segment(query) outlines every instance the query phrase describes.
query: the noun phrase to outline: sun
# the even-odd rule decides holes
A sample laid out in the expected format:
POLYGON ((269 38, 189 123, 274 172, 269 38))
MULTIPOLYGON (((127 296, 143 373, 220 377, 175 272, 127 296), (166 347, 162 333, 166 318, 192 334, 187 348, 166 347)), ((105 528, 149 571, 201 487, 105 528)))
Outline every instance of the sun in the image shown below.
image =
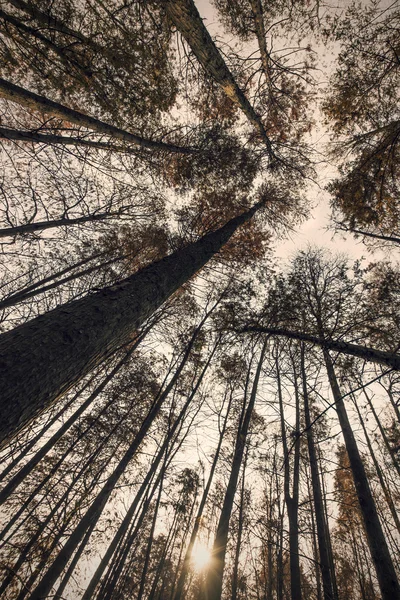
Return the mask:
POLYGON ((197 545, 194 549, 192 555, 192 563, 196 571, 200 571, 204 569, 211 560, 211 554, 209 550, 206 546, 202 545, 197 545))

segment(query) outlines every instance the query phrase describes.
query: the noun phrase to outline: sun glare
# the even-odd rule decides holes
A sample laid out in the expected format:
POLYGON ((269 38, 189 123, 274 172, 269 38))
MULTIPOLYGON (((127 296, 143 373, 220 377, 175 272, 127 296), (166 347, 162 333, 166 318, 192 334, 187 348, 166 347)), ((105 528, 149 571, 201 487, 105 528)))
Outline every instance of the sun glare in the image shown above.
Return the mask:
POLYGON ((196 571, 200 571, 205 568, 211 559, 211 555, 209 549, 205 546, 199 545, 194 548, 192 556, 192 562, 194 567, 196 571))

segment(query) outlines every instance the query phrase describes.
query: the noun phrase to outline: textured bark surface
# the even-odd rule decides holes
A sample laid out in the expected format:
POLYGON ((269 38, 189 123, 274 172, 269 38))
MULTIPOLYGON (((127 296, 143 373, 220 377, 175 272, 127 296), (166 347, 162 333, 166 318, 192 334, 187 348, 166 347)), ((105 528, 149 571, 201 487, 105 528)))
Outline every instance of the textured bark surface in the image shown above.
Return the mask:
POLYGON ((324 351, 325 362, 340 424, 342 431, 354 481, 356 491, 372 558, 379 584, 382 600, 400 600, 400 588, 385 537, 379 519, 374 499, 372 495, 367 476, 348 417, 334 370, 332 361, 327 351, 324 351))
POLYGON ((188 148, 184 148, 169 144, 149 140, 136 135, 99 120, 93 117, 67 107, 51 100, 45 97, 29 91, 0 78, 0 96, 6 99, 17 103, 33 111, 39 111, 51 116, 59 118, 99 133, 109 135, 115 139, 147 149, 179 153, 191 154, 195 150, 188 148))
POLYGON ((267 83, 269 83, 270 76, 269 75, 269 57, 266 42, 266 34, 263 15, 263 11, 262 4, 261 0, 250 0, 251 8, 253 15, 256 35, 261 57, 261 61, 264 74, 267 79, 267 83))
POLYGON ((305 333, 288 330, 284 328, 276 328, 257 326, 250 326, 239 330, 242 332, 263 332, 267 334, 285 337, 318 345, 329 350, 354 356, 362 359, 389 367, 395 370, 400 370, 400 354, 392 352, 384 351, 369 347, 358 345, 351 343, 338 340, 324 339, 320 337, 305 333))
POLYGON ((268 135, 260 117, 255 111, 243 92, 239 87, 207 30, 193 1, 189 0, 170 0, 162 3, 171 21, 185 39, 205 71, 219 84, 230 99, 237 104, 258 132, 261 138, 266 145, 271 156, 274 155, 268 135))
POLYGON ((2 418, 0 429, 0 440, 4 441, 22 428, 95 367, 104 357, 128 342, 134 333, 152 313, 216 254, 241 224, 249 220, 263 204, 259 202, 248 211, 232 219, 218 230, 146 267, 137 273, 115 285, 76 301, 61 306, 0 336, 0 388, 2 392, 0 407, 2 418))

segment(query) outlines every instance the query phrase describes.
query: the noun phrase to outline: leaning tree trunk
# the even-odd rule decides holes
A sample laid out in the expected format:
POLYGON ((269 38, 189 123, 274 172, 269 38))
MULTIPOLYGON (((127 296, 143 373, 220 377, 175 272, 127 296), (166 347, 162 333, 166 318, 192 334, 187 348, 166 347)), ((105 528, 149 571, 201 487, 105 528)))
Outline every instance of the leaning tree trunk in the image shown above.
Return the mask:
POLYGON ((257 395, 257 391, 267 345, 267 339, 262 348, 247 408, 242 421, 239 426, 232 463, 232 467, 226 491, 212 551, 212 565, 207 574, 202 595, 203 600, 221 600, 224 567, 228 537, 229 525, 241 466, 251 419, 257 395))
POLYGON ((122 214, 117 211, 116 212, 96 213, 74 218, 62 218, 53 220, 37 222, 31 222, 16 226, 0 229, 0 238, 5 237, 15 237, 15 236, 29 233, 33 233, 49 229, 61 227, 67 227, 92 222, 102 221, 113 218, 117 218, 122 214))
POLYGON ((148 317, 215 255, 230 238, 240 225, 248 221, 264 203, 260 201, 249 210, 232 219, 216 231, 207 234, 195 242, 153 263, 131 276, 112 286, 78 300, 60 306, 55 309, 3 334, 0 338, 0 389, 2 390, 0 440, 4 441, 20 430, 95 367, 103 358, 127 342, 148 317))
MULTIPOLYGON (((7 99, 20 105, 30 110, 38 111, 44 113, 48 116, 58 118, 101 134, 107 135, 120 141, 137 146, 143 149, 176 153, 191 154, 195 151, 191 148, 186 148, 166 143, 149 140, 85 114, 53 101, 45 97, 25 89, 10 82, 0 78, 0 97, 7 99)), ((51 143, 55 143, 54 139, 51 143)))
POLYGON ((161 461, 166 448, 185 416, 187 410, 192 402, 209 367, 220 340, 218 340, 205 364, 201 373, 194 387, 188 397, 178 417, 175 421, 158 453, 137 494, 127 513, 114 536, 107 550, 93 576, 81 600, 90 600, 95 592, 97 586, 107 566, 113 558, 118 545, 122 541, 126 534, 139 502, 147 487, 153 474, 161 461))
POLYGON ((350 463, 357 495, 371 554, 383 600, 400 600, 400 587, 379 518, 366 473, 348 417, 336 377, 332 361, 326 349, 324 353, 326 367, 345 444, 350 463))
POLYGON ((311 343, 320 346, 325 349, 354 356, 361 359, 383 365, 397 371, 400 371, 400 354, 393 352, 380 350, 375 348, 358 345, 340 340, 333 340, 302 332, 289 330, 285 328, 267 327, 255 325, 241 328, 239 332, 256 332, 265 333, 274 336, 280 336, 288 338, 311 343))
POLYGON ((242 111, 254 127, 267 147, 270 156, 274 157, 270 140, 260 117, 256 112, 243 92, 237 84, 232 74, 206 28, 193 0, 170 0, 161 2, 168 16, 177 29, 185 39, 204 70, 220 85, 225 93, 242 111))

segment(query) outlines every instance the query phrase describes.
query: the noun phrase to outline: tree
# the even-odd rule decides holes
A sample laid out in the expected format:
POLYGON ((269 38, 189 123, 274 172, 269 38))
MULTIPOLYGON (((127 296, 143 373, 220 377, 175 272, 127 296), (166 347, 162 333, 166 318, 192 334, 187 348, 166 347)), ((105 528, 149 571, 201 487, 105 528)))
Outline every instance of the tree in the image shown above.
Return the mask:
POLYGON ((70 388, 77 381, 94 367, 102 357, 112 352, 125 343, 146 318, 195 273, 226 243, 240 225, 250 219, 263 204, 258 203, 241 215, 232 219, 224 226, 186 247, 143 269, 131 277, 112 287, 54 310, 10 332, 3 334, 0 352, 3 372, 8 390, 7 395, 2 397, 4 414, 2 440, 21 428, 70 388), (42 364, 47 364, 47 376, 45 381, 42 370, 42 364), (16 366, 15 353, 17 353, 20 370, 16 366), (35 397, 35 406, 27 399, 35 397), (47 342, 42 343, 44 336, 47 342))

